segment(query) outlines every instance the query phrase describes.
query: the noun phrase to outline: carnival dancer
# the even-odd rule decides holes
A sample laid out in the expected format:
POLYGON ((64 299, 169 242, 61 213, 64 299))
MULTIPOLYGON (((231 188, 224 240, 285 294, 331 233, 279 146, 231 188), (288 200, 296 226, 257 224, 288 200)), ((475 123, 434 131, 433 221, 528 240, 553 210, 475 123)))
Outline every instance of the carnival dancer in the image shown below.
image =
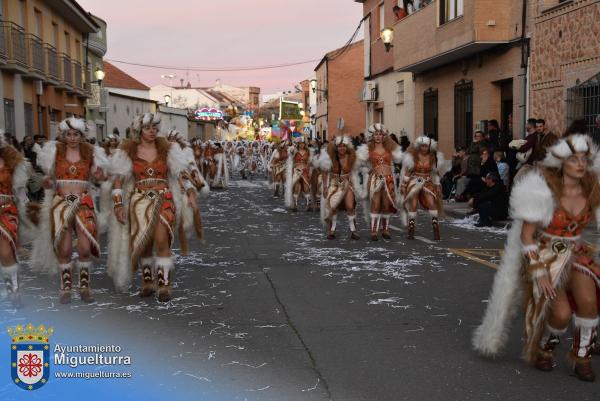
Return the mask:
POLYGON ((543 371, 551 371, 554 365, 554 349, 572 321, 572 347, 569 355, 577 377, 584 381, 593 381, 595 377, 591 363, 591 348, 597 333, 600 280, 600 266, 594 260, 594 251, 580 237, 594 215, 598 224, 600 217, 600 191, 598 177, 600 166, 597 150, 587 135, 574 134, 561 139, 550 148, 544 160, 516 179, 511 195, 510 206, 514 222, 509 232, 504 254, 494 281, 483 323, 476 330, 473 340, 474 348, 485 356, 494 356, 501 351, 507 340, 510 320, 518 303, 519 286, 525 289, 524 309, 526 336, 523 355, 527 361, 543 371))
MULTIPOLYGON (((196 235, 198 239, 203 239, 203 224, 197 200, 199 196, 206 197, 210 191, 209 186, 200 172, 195 162, 193 150, 187 141, 179 131, 175 130, 171 130, 167 136, 168 141, 172 143, 177 143, 181 148, 185 156, 187 164, 187 169, 180 175, 179 184, 181 191, 187 194, 189 202, 182 202, 182 213, 187 215, 186 221, 193 220, 196 235)), ((182 224, 178 224, 178 233, 182 250, 182 254, 187 255, 189 251, 186 233, 182 224)))
POLYGON ((308 147, 304 137, 296 137, 293 142, 294 144, 288 148, 288 157, 286 169, 285 200, 286 207, 290 208, 295 213, 298 209, 298 200, 301 195, 305 198, 306 202, 307 212, 312 210, 310 184, 312 161, 312 152, 308 147))
POLYGON ((213 154, 216 172, 212 181, 212 187, 224 189, 228 187, 229 181, 229 169, 227 165, 227 156, 221 144, 217 142, 215 145, 215 149, 213 154))
POLYGON ((389 228, 391 215, 398 211, 397 204, 399 197, 398 191, 394 174, 394 163, 401 163, 403 158, 403 153, 401 147, 389 137, 389 133, 383 124, 377 123, 369 127, 367 135, 368 147, 368 155, 371 169, 369 174, 367 187, 369 192, 370 206, 370 210, 371 240, 376 241, 378 240, 379 227, 381 226, 383 239, 391 239, 389 228))
POLYGON ((195 160, 199 170, 206 180, 206 174, 204 170, 204 152, 206 145, 200 138, 196 138, 192 140, 192 146, 195 160))
POLYGON ((26 206, 29 201, 27 194, 27 182, 32 170, 30 163, 24 159, 22 154, 4 140, 4 133, 0 131, 0 265, 0 269, 5 285, 4 292, 15 308, 21 305, 18 276, 19 272, 19 266, 17 252, 25 226, 30 226, 31 222, 26 217, 26 206))
POLYGON ((180 146, 169 143, 165 137, 157 137, 160 118, 157 114, 147 113, 135 118, 131 127, 133 138, 123 142, 111 159, 111 171, 116 177, 113 192, 114 212, 109 233, 108 273, 112 277, 116 290, 121 291, 127 289, 133 273, 140 267, 142 271, 142 284, 139 296, 148 297, 156 291, 159 302, 165 302, 171 299, 171 289, 174 267, 172 252, 175 229, 181 223, 186 231, 191 230, 193 221, 186 221, 186 214, 181 212, 184 202, 190 202, 190 192, 182 193, 180 185, 182 176, 188 171, 189 166, 188 159, 180 146), (155 276, 159 288, 155 289, 155 276))
POLYGON ((269 164, 270 164, 273 178, 274 197, 280 197, 279 193, 280 187, 284 191, 285 180, 286 174, 286 165, 288 157, 288 146, 287 141, 281 141, 276 147, 271 156, 269 164))
POLYGON ((108 157, 115 152, 119 145, 119 137, 111 133, 107 136, 107 140, 102 146, 104 149, 107 156, 108 157))
POLYGON ((259 165, 258 142, 254 141, 246 149, 247 169, 249 178, 251 181, 256 174, 257 174, 259 165))
POLYGON ((320 202, 323 191, 323 173, 320 167, 320 161, 321 155, 325 153, 325 147, 322 149, 319 148, 316 143, 312 143, 310 147, 312 155, 311 165, 310 188, 311 208, 308 210, 313 211, 318 211, 320 207, 320 202))
MULTIPOLYGON (((361 185, 359 176, 360 168, 360 162, 352 143, 352 139, 347 135, 335 137, 334 141, 330 142, 326 151, 321 153, 319 166, 324 173, 324 185, 323 198, 321 202, 321 217, 326 226, 328 239, 335 239, 335 234, 338 210, 345 210, 347 214, 351 233, 351 239, 356 240, 360 238, 357 231, 356 222, 356 205, 358 200, 363 200, 365 192, 361 185)), ((367 149, 361 148, 362 153, 367 149)))
POLYGON ((401 183, 401 188, 400 192, 402 196, 401 204, 408 212, 408 239, 414 239, 418 204, 429 212, 431 219, 434 240, 440 240, 439 218, 443 213, 442 196, 440 180, 445 173, 445 164, 444 155, 437 151, 437 141, 422 135, 416 139, 412 148, 406 152, 402 160, 401 183))
POLYGON ((72 299, 73 265, 79 271, 79 291, 82 302, 94 302, 90 284, 92 265, 92 257, 99 258, 100 248, 98 240, 99 227, 93 198, 90 193, 90 186, 93 181, 104 181, 109 166, 105 151, 101 147, 91 145, 85 141, 87 127, 84 120, 71 117, 62 121, 59 125, 59 136, 57 141, 50 141, 45 144, 38 156, 38 164, 45 173, 44 182, 45 194, 41 217, 40 236, 35 240, 32 258, 32 266, 46 270, 54 271, 58 263, 60 279, 60 289, 59 302, 65 304, 70 303, 72 299), (77 237, 77 247, 78 259, 73 263, 72 256, 74 233, 77 237))

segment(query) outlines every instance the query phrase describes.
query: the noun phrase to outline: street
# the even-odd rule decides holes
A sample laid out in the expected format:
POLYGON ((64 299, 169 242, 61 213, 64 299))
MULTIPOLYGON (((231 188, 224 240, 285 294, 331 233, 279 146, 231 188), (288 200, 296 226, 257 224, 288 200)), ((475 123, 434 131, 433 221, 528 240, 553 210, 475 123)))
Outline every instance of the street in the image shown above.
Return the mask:
MULTIPOLYGON (((370 242, 365 222, 361 223, 361 241, 348 240, 346 221, 340 217, 336 240, 327 241, 316 213, 286 212, 280 199, 274 199, 266 181, 234 181, 227 191, 212 191, 208 199, 201 201, 205 226, 205 242, 191 241, 192 255, 177 258, 173 301, 161 306, 153 299, 139 299, 136 285, 129 294, 115 294, 102 262, 91 278, 97 302, 85 306, 77 299, 69 306, 58 304, 58 278, 35 274, 24 268, 22 290, 25 307, 17 312, 3 302, 1 316, 2 326, 30 321, 52 325, 63 342, 90 344, 119 344, 131 354, 134 377, 119 399, 134 399, 140 383, 151 399, 165 399, 166 393, 178 400, 470 400, 564 400, 576 394, 580 400, 597 399, 600 393, 596 385, 582 383, 569 374, 566 362, 567 344, 560 345, 557 369, 549 374, 530 368, 520 359, 522 322, 516 319, 506 354, 496 361, 483 360, 470 349, 471 334, 482 315, 505 233, 500 228, 476 229, 449 217, 442 223, 442 242, 431 243, 431 228, 426 215, 419 215, 416 240, 408 242, 403 233, 395 230, 391 241, 370 242), (70 339, 67 328, 77 326, 77 336, 70 339)), ((19 399, 26 393, 9 382, 0 389, 2 400, 19 399)), ((57 393, 59 379, 53 378, 36 397, 50 399, 57 393)), ((76 392, 60 398, 79 399, 76 392)))

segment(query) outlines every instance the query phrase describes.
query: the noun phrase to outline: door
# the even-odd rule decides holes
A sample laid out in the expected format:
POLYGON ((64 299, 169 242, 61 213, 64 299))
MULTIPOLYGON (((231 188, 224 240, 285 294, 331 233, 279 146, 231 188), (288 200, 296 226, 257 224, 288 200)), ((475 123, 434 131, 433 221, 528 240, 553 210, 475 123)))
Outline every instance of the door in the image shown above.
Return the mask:
POLYGON ((454 115, 455 115, 454 128, 454 138, 455 148, 462 147, 466 147, 470 145, 472 141, 473 131, 473 88, 472 81, 460 80, 455 86, 454 115))

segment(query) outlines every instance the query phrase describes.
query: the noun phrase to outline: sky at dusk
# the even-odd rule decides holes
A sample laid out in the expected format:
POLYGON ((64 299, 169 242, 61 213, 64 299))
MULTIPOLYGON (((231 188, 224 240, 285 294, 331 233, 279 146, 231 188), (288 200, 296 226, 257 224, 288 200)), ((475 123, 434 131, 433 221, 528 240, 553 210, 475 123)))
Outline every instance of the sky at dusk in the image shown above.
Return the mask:
MULTIPOLYGON (((81 7, 107 21, 108 53, 104 58, 146 64, 183 67, 229 67, 274 65, 322 58, 326 52, 342 46, 352 35, 362 16, 362 5, 351 0, 144 0, 78 0, 81 7)), ((292 89, 299 81, 310 77, 318 62, 273 70, 234 72, 190 72, 165 69, 151 69, 114 63, 120 68, 150 86, 162 83, 168 84, 168 80, 161 79, 161 74, 177 74, 174 84, 183 78, 194 86, 211 86, 219 77, 224 84, 243 86, 259 86, 263 94, 292 89)))

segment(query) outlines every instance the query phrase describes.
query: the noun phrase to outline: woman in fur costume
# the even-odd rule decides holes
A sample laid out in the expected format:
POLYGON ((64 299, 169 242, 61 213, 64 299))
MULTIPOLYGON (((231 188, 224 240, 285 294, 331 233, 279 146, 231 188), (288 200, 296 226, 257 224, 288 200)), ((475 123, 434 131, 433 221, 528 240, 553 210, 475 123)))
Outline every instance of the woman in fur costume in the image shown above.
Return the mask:
POLYGON ((17 252, 23 232, 24 224, 31 224, 26 217, 26 206, 28 202, 27 191, 27 182, 32 170, 30 163, 24 159, 23 155, 12 146, 4 141, 4 133, 0 131, 0 266, 0 270, 5 283, 5 290, 9 299, 15 307, 20 306, 20 301, 18 275, 19 267, 17 256, 17 252))
POLYGON ((377 123, 369 127, 367 136, 368 144, 368 156, 371 168, 369 175, 367 186, 369 192, 371 224, 371 240, 376 241, 378 240, 379 227, 381 226, 383 239, 391 239, 389 229, 391 215, 397 212, 397 202, 399 198, 394 175, 394 163, 401 163, 403 155, 401 147, 389 137, 388 130, 381 124, 377 123))
POLYGON ((545 159, 536 167, 520 175, 514 184, 510 201, 513 224, 509 232, 504 254, 493 285, 483 322, 475 332, 473 343, 476 350, 487 356, 496 356, 507 341, 509 321, 514 314, 518 300, 518 288, 521 283, 525 294, 524 308, 526 337, 523 355, 527 361, 543 371, 551 371, 554 365, 553 351, 572 321, 572 347, 569 355, 577 377, 584 381, 593 381, 595 377, 591 364, 591 350, 598 324, 598 306, 600 283, 600 266, 594 260, 594 250, 581 239, 582 232, 595 214, 597 223, 600 217, 600 191, 597 173, 600 169, 600 161, 597 150, 588 136, 576 134, 562 139, 550 148, 545 159))
POLYGON ((312 210, 310 190, 311 165, 312 157, 312 151, 308 148, 305 140, 302 136, 294 140, 294 145, 288 148, 288 158, 286 170, 287 175, 286 180, 286 187, 285 202, 286 206, 294 212, 298 211, 298 201, 301 194, 306 200, 307 212, 312 210))
POLYGON ((407 239, 414 239, 418 204, 430 213, 434 240, 440 240, 439 217, 443 212, 440 178, 445 174, 444 168, 445 164, 443 153, 437 151, 437 141, 422 135, 416 139, 412 148, 406 152, 402 161, 401 184, 402 205, 408 212, 408 228, 407 239))
POLYGON ((171 299, 171 287, 174 267, 172 249, 176 227, 181 224, 184 230, 189 231, 194 221, 186 221, 186 213, 182 213, 184 202, 190 202, 190 192, 183 193, 181 189, 181 179, 190 167, 188 158, 179 144, 171 143, 164 137, 157 137, 160 118, 157 114, 147 113, 134 119, 131 130, 135 137, 122 143, 111 159, 111 171, 116 177, 112 195, 114 204, 113 222, 110 226, 109 241, 108 273, 112 278, 118 291, 125 290, 129 284, 133 273, 140 267, 142 271, 142 285, 139 296, 146 297, 150 296, 156 291, 159 302, 165 302, 171 299), (155 289, 155 277, 159 288, 155 289))
POLYGON ((286 173, 286 165, 288 157, 288 145, 287 141, 281 141, 276 147, 272 154, 270 159, 270 163, 273 179, 274 193, 273 197, 280 197, 279 192, 280 188, 284 190, 285 181, 286 173))
MULTIPOLYGON (((181 175, 179 181, 180 190, 188 196, 189 201, 182 204, 183 209, 182 213, 188 214, 188 219, 193 219, 196 235, 198 239, 203 239, 203 226, 197 198, 199 194, 203 197, 206 197, 210 191, 209 187, 204 178, 199 171, 194 159, 194 154, 192 148, 182 135, 176 130, 171 130, 167 136, 169 142, 178 144, 181 148, 186 158, 188 168, 181 175)), ((186 233, 182 225, 178 224, 178 234, 182 252, 185 255, 189 254, 189 248, 186 233)))
POLYGON ((345 210, 347 214, 351 233, 351 239, 356 240, 360 238, 357 231, 356 222, 356 202, 364 198, 364 192, 359 179, 360 163, 350 137, 340 135, 329 143, 325 152, 321 151, 320 162, 320 167, 324 174, 324 185, 323 198, 321 202, 321 215, 326 226, 328 239, 335 239, 335 233, 338 210, 345 210))
POLYGON ((64 120, 59 124, 59 140, 46 143, 38 155, 38 164, 45 173, 44 184, 46 190, 42 211, 40 236, 35 240, 32 259, 34 267, 52 270, 58 265, 60 277, 60 292, 59 301, 64 304, 70 303, 72 298, 73 264, 79 272, 79 291, 82 302, 94 302, 90 287, 90 273, 92 266, 91 257, 99 258, 100 252, 98 234, 100 230, 97 218, 94 201, 90 191, 90 186, 93 181, 104 181, 109 166, 105 151, 100 147, 91 145, 85 141, 86 125, 84 120, 71 117, 64 120), (72 256, 75 232, 77 239, 78 259, 73 263, 72 256))
POLYGON ((315 142, 310 148, 312 156, 311 165, 310 188, 311 205, 312 207, 311 211, 318 211, 320 208, 320 201, 322 196, 323 190, 323 173, 320 167, 320 159, 322 154, 326 153, 324 146, 320 150, 315 142))
POLYGON ((229 181, 229 169, 227 165, 227 156, 220 142, 214 144, 215 148, 213 154, 216 171, 214 176, 212 180, 211 187, 224 189, 228 187, 229 181))

